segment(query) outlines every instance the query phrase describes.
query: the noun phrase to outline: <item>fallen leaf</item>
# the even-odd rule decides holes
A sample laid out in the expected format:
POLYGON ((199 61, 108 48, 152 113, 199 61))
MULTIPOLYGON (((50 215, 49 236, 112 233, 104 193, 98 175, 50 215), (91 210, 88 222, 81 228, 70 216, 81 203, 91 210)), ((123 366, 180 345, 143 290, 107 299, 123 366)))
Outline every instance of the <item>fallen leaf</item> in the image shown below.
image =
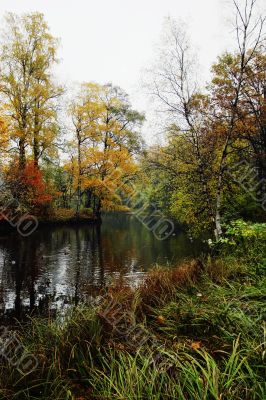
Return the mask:
POLYGON ((157 318, 157 320, 159 323, 160 324, 164 324, 165 322, 165 318, 161 315, 160 314, 157 318))
POLYGON ((201 342, 199 341, 195 341, 197 342, 192 342, 191 347, 193 350, 197 350, 197 349, 201 348, 201 342))

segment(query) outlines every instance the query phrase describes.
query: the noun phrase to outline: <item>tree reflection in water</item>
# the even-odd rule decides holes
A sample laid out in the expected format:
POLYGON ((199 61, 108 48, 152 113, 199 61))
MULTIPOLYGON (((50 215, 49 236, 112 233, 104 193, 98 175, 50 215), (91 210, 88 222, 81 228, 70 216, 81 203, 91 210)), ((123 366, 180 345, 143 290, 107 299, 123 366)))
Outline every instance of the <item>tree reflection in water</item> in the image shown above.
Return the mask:
POLYGON ((184 233, 179 233, 164 241, 160 241, 131 215, 109 214, 104 217, 102 226, 83 225, 48 227, 43 227, 26 239, 14 233, 0 236, 0 296, 1 318, 8 320, 15 318, 21 320, 28 314, 53 315, 72 304, 77 304, 96 294, 99 290, 108 284, 113 276, 117 277, 122 276, 133 281, 138 279, 149 268, 156 263, 162 265, 174 265, 185 257, 197 255, 200 249, 198 243, 191 243, 184 233))

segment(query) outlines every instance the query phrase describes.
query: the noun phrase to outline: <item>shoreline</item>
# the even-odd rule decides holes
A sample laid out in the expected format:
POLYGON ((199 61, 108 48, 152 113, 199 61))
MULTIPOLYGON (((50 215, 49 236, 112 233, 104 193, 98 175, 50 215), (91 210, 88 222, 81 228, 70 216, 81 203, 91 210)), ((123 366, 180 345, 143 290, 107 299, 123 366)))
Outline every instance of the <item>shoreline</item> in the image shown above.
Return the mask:
MULTIPOLYGON (((38 222, 36 230, 37 230, 41 227, 48 226, 54 226, 73 225, 100 225, 102 222, 101 218, 91 217, 82 217, 78 218, 74 217, 63 219, 57 218, 43 219, 39 219, 36 217, 37 222, 38 222)), ((16 230, 19 225, 19 221, 15 224, 10 223, 7 219, 3 219, 1 220, 0 221, 0 232, 6 231, 10 232, 14 230, 16 230)), ((26 223, 31 221, 29 218, 28 220, 23 218, 23 222, 26 223)))

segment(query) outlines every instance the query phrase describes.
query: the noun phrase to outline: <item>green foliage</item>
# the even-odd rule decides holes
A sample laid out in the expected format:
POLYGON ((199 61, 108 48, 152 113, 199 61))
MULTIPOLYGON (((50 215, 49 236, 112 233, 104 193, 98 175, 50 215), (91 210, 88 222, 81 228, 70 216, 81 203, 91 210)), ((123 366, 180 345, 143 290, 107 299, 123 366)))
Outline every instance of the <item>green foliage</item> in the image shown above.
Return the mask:
POLYGON ((264 223, 253 223, 253 224, 246 222, 242 220, 237 220, 231 222, 226 231, 226 234, 232 237, 237 241, 242 242, 242 241, 246 241, 250 243, 254 243, 259 240, 265 240, 266 238, 266 224, 264 223))
POLYGON ((209 241, 210 246, 217 252, 222 255, 226 255, 230 254, 237 258, 239 262, 243 259, 245 263, 250 266, 250 271, 255 271, 256 274, 261 274, 264 269, 265 272, 266 266, 266 223, 252 223, 241 220, 235 220, 225 227, 225 236, 216 242, 209 241))

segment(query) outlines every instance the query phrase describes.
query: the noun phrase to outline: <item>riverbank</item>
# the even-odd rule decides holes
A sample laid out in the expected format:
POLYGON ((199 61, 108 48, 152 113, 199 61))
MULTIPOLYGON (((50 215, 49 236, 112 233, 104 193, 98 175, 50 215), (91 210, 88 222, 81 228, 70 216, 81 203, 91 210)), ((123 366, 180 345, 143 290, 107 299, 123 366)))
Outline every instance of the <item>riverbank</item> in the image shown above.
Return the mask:
MULTIPOLYGON (((81 212, 79 217, 77 217, 75 211, 71 209, 59 209, 50 214, 46 216, 30 215, 27 214, 19 216, 19 215, 12 216, 12 214, 4 216, 0 216, 0 231, 10 231, 16 229, 23 232, 25 226, 29 225, 28 229, 31 234, 31 229, 36 230, 40 226, 47 226, 83 224, 96 224, 101 223, 101 219, 96 217, 91 213, 81 212)), ((27 228, 25 233, 28 233, 27 228)))
POLYGON ((37 367, 29 374, 24 376, 15 368, 6 363, 0 369, 1 399, 122 399, 176 399, 221 400, 254 399, 264 400, 266 395, 265 376, 266 371, 265 358, 266 273, 265 269, 247 264, 245 259, 228 257, 193 261, 171 269, 155 269, 148 273, 140 286, 136 290, 123 281, 118 281, 92 303, 71 310, 63 320, 32 319, 20 332, 19 340, 27 351, 36 357, 37 367))

